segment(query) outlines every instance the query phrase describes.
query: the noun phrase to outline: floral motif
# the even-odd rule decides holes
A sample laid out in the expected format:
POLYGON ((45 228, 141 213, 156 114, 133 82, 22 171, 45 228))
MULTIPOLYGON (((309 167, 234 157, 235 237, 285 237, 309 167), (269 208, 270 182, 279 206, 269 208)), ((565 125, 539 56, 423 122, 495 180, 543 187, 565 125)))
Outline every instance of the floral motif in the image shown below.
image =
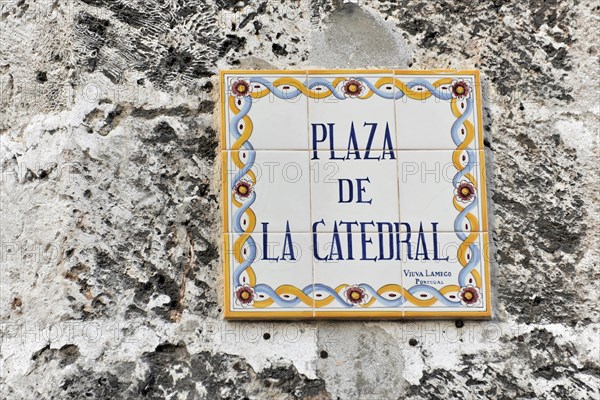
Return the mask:
POLYGON ((238 181, 235 186, 234 189, 234 193, 239 197, 243 199, 248 198, 252 193, 253 192, 253 188, 251 182, 241 179, 243 180, 238 181))
POLYGON ((235 290, 236 304, 245 307, 252 305, 254 301, 254 296, 255 294, 254 289, 247 285, 238 286, 235 290))
POLYGON ((356 305, 364 304, 368 298, 366 291, 358 285, 351 285, 345 289, 344 293, 347 299, 351 304, 356 305))
POLYGON ((458 294, 462 304, 468 307, 478 306, 482 305, 480 289, 472 285, 468 285, 461 288, 458 294))
POLYGON ((460 100, 466 98, 470 96, 471 89, 468 83, 461 79, 461 80, 454 81, 453 80, 451 89, 452 95, 453 97, 458 99, 460 100))
POLYGON ((343 92, 344 92, 346 96, 353 97, 359 97, 362 92, 364 88, 363 84, 358 80, 353 78, 351 78, 344 82, 343 88, 343 92))
POLYGON ((458 201, 465 203, 470 202, 475 196, 476 191, 473 184, 465 180, 460 182, 456 188, 455 187, 454 193, 458 201))
POLYGON ((248 95, 251 91, 251 86, 249 82, 245 80, 241 79, 234 81, 231 87, 231 90, 233 94, 239 97, 243 97, 248 95))

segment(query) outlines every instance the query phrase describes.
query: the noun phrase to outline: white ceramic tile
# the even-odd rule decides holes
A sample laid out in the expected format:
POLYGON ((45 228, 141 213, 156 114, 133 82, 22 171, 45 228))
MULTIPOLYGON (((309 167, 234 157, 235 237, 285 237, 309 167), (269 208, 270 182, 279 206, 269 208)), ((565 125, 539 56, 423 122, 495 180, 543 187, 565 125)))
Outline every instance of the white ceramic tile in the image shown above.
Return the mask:
POLYGON ((486 230, 486 225, 481 216, 481 200, 482 190, 480 169, 483 158, 483 151, 465 150, 456 154, 451 151, 398 151, 398 171, 400 202, 400 219, 403 223, 403 229, 417 231, 422 227, 426 231, 439 231, 453 232, 457 230, 464 232, 486 230), (453 156, 458 164, 459 168, 454 165, 453 156))
POLYGON ((424 313, 441 311, 448 312, 481 312, 488 311, 486 302, 489 269, 487 233, 474 233, 465 236, 452 233, 420 233, 401 233, 402 255, 402 286, 411 293, 405 304, 405 313, 419 311, 424 313))
POLYGON ((227 244, 227 258, 229 262, 230 300, 230 309, 234 311, 243 311, 268 312, 272 310, 293 310, 312 311, 313 305, 312 292, 313 274, 312 261, 311 235, 307 233, 269 233, 258 229, 248 236, 236 234, 225 234, 225 240, 227 244))
POLYGON ((395 78, 397 83, 397 91, 395 103, 395 112, 398 148, 407 150, 432 149, 456 149, 459 145, 463 148, 479 149, 480 137, 476 102, 478 98, 475 94, 475 77, 471 75, 449 75, 421 76, 397 74, 395 78), (468 91, 467 97, 457 98, 456 90, 462 90, 468 91), (456 108, 453 112, 453 103, 456 108))
POLYGON ((254 215, 256 230, 263 229, 264 223, 269 232, 310 232, 311 224, 310 219, 309 152, 305 151, 230 151, 223 155, 228 157, 227 177, 230 194, 228 200, 228 232, 236 232, 252 223, 250 212, 254 215), (250 193, 244 196, 239 194, 240 189, 250 193), (246 209, 250 209, 245 214, 240 213, 246 209), (239 157, 239 166, 235 156, 239 157))
POLYGON ((226 149, 287 150, 303 150, 307 148, 308 139, 307 112, 308 100, 297 87, 303 87, 306 82, 306 75, 302 74, 286 75, 267 75, 261 76, 232 74, 225 76, 225 83, 227 138, 226 149), (244 96, 239 92, 234 92, 235 86, 250 89, 249 95, 244 96), (249 134, 247 140, 239 139, 240 135, 249 134))
POLYGON ((395 223, 399 222, 398 198, 397 161, 394 154, 384 159, 332 160, 328 151, 311 152, 310 171, 312 222, 317 223, 322 220, 323 224, 318 224, 318 230, 333 230, 335 222, 347 222, 356 221, 354 230, 364 229, 370 231, 378 230, 377 223, 395 223))
POLYGON ((343 233, 321 232, 315 234, 313 241, 316 251, 314 255, 315 301, 317 316, 325 316, 333 312, 365 312, 382 311, 401 315, 402 310, 401 275, 400 254, 396 234, 371 232, 347 234, 343 233))
MULTIPOLYGON (((347 150, 390 149, 395 147, 394 122, 394 90, 391 79, 391 72, 384 74, 361 74, 309 75, 309 82, 312 97, 308 101, 309 117, 309 131, 310 149, 325 150, 333 149, 346 150, 337 153, 336 157, 342 157, 347 154, 347 150)), ((362 157, 367 156, 364 152, 360 152, 362 157)), ((378 154, 371 154, 373 158, 378 154)))

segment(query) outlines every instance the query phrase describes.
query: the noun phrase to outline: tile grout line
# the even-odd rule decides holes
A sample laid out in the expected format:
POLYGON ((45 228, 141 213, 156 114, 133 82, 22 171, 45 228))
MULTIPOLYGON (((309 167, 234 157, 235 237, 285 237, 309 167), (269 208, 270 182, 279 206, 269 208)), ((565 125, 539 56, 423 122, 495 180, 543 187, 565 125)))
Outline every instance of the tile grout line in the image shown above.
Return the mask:
MULTIPOLYGON (((309 224, 312 228, 313 210, 313 198, 312 193, 313 181, 310 154, 310 110, 309 81, 309 71, 304 69, 305 77, 305 82, 307 91, 306 100, 306 113, 307 121, 306 119, 307 144, 306 151, 308 155, 309 190, 309 224)), ((315 287, 316 273, 315 268, 314 255, 311 253, 312 279, 312 319, 316 319, 316 296, 315 287)), ((312 245, 314 248, 314 243, 312 245)))
MULTIPOLYGON (((396 147, 399 147, 399 138, 397 118, 396 111, 396 71, 392 70, 393 98, 393 103, 394 128, 396 143, 396 147)), ((396 156, 396 181, 398 205, 397 206, 398 218, 398 222, 401 223, 400 189, 400 181, 399 170, 400 166, 398 156, 396 156)), ((402 272, 403 272, 402 258, 400 255, 399 265, 400 263, 400 285, 401 289, 404 289, 402 272)), ((401 314, 403 320, 404 318, 405 310, 405 302, 402 302, 401 307, 401 314)), ((401 297, 405 297, 402 294, 401 292, 401 297)))
MULTIPOLYGON (((423 230, 422 232, 425 234, 435 233, 440 234, 455 234, 455 231, 441 230, 434 231, 432 230, 423 230)), ((312 234, 312 231, 298 230, 291 230, 290 233, 307 234, 312 234)), ((269 235, 270 233, 277 234, 285 234, 287 231, 279 230, 269 230, 269 235)), ((489 230, 473 230, 468 232, 475 233, 489 233, 489 230)), ((334 233, 334 230, 322 230, 324 231, 319 231, 319 233, 334 233)), ((365 230, 365 233, 379 233, 379 231, 375 230, 365 230)), ((361 234, 360 230, 350 232, 353 234, 361 234)), ((222 232, 225 234, 236 234, 232 231, 222 232)), ((419 233, 419 231, 410 231, 411 234, 415 233, 419 233)), ((405 231, 400 231, 397 233, 408 233, 405 231)), ((375 222, 381 222, 380 220, 375 222)))
MULTIPOLYGON (((415 148, 410 149, 408 148, 398 148, 394 147, 390 150, 397 152, 414 152, 418 151, 423 152, 451 152, 456 149, 444 148, 429 149, 415 148)), ((312 151, 311 149, 299 148, 268 148, 270 149, 262 148, 253 148, 254 151, 268 152, 272 151, 281 152, 285 152, 312 151)), ((374 150, 384 150, 384 148, 377 146, 373 146, 369 149, 365 148, 367 147, 358 146, 357 151, 374 150)), ((334 146, 333 150, 340 151, 344 151, 348 150, 347 148, 334 146)), ((318 149, 315 151, 324 152, 328 152, 332 149, 318 149)), ((484 151, 473 148, 468 148, 464 150, 471 150, 475 152, 484 151)), ((223 149, 222 148, 221 152, 226 151, 241 151, 243 150, 223 149)))

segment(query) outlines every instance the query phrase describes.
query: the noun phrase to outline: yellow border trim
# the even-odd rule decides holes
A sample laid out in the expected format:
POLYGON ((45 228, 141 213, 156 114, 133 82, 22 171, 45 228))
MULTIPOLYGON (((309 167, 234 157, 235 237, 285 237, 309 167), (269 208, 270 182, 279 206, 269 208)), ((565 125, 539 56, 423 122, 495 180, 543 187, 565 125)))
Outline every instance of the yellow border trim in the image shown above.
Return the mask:
POLYGON ((219 102, 221 110, 221 123, 220 132, 222 179, 222 238, 224 254, 224 279, 225 293, 223 314, 224 318, 232 320, 267 320, 330 319, 373 319, 453 319, 458 318, 471 319, 488 319, 492 316, 489 247, 488 220, 485 163, 483 137, 481 80, 479 70, 450 70, 446 69, 430 70, 356 69, 316 69, 294 70, 220 70, 220 95, 219 102), (485 311, 461 312, 443 311, 429 311, 424 310, 414 311, 371 311, 354 310, 350 311, 325 310, 299 311, 234 311, 231 306, 230 275, 230 261, 228 233, 228 209, 229 191, 227 186, 228 180, 228 156, 226 136, 225 76, 238 74, 243 75, 303 75, 368 74, 373 75, 390 73, 397 75, 454 75, 459 76, 474 75, 476 101, 478 144, 480 167, 480 187, 482 227, 480 234, 483 259, 483 268, 485 272, 485 311))
POLYGON ((479 186, 481 202, 480 201, 481 213, 481 228, 482 232, 488 232, 488 223, 487 200, 486 172, 485 165, 485 153, 483 149, 479 151, 480 175, 479 182, 479 186))

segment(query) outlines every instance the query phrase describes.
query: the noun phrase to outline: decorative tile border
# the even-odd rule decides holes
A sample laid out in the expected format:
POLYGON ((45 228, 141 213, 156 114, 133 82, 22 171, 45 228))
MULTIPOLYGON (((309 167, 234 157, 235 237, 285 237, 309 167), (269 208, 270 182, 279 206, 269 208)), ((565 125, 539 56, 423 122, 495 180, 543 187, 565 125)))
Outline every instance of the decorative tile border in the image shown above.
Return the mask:
MULTIPOLYGON (((225 317, 245 319, 322 318, 428 318, 485 318, 491 315, 485 179, 482 134, 480 80, 478 71, 410 71, 372 70, 308 71, 221 71, 223 171, 223 213, 225 268, 225 317), (363 272, 365 278, 350 280, 342 275, 337 285, 326 284, 318 280, 328 263, 320 254, 318 235, 332 236, 331 244, 341 242, 341 227, 335 226, 321 231, 319 221, 311 221, 312 231, 295 233, 289 226, 279 228, 284 255, 292 253, 293 237, 303 236, 301 242, 310 244, 301 261, 294 258, 294 268, 305 276, 310 270, 314 281, 296 286, 293 271, 289 275, 289 282, 273 286, 261 280, 255 270, 256 265, 269 270, 263 261, 276 258, 258 255, 257 240, 266 236, 264 224, 261 231, 253 208, 261 191, 260 183, 253 168, 264 152, 283 151, 313 152, 317 150, 316 133, 310 134, 309 121, 322 108, 325 115, 349 103, 358 110, 374 98, 392 102, 392 107, 402 107, 402 101, 411 101, 413 107, 433 105, 432 101, 445 104, 453 121, 448 133, 454 148, 447 148, 450 167, 455 171, 449 193, 439 193, 451 202, 455 212, 453 236, 455 265, 446 268, 456 270, 456 278, 451 284, 447 280, 423 279, 419 281, 445 283, 408 285, 421 271, 409 271, 408 266, 420 260, 401 256, 400 243, 409 248, 411 234, 416 247, 429 243, 437 253, 440 237, 451 243, 449 232, 437 232, 435 223, 432 228, 412 227, 402 223, 398 210, 398 221, 388 221, 387 230, 375 230, 377 224, 368 224, 353 232, 362 237, 363 250, 368 230, 382 238, 398 245, 396 254, 389 260, 382 256, 378 262, 388 262, 391 268, 379 271, 377 277, 391 276, 389 282, 367 283, 369 272, 363 272), (282 130, 289 118, 306 122, 306 137, 288 138, 282 130), (276 132, 268 132, 271 125, 262 123, 258 132, 253 123, 253 108, 265 109, 260 116, 266 121, 271 118, 281 124, 276 132), (261 148, 254 149, 253 138, 261 135, 261 148), (476 213, 478 203, 482 212, 476 213)), ((416 150, 402 147, 406 140, 399 141, 397 114, 392 111, 394 128, 387 126, 383 141, 374 145, 370 139, 360 145, 355 137, 344 148, 349 156, 360 157, 378 146, 380 157, 396 160, 397 169, 401 152, 416 150)), ((449 262, 450 254, 435 254, 436 262, 449 262)), ((334 151, 337 146, 331 142, 318 151, 334 151)), ((434 143, 421 151, 439 150, 434 143)), ((348 234, 349 241, 355 240, 354 234, 348 234)), ((328 136, 333 137, 333 123, 328 136)), ((348 265, 348 270, 361 268, 348 265)), ((307 164, 305 172, 313 169, 307 164)), ((311 204, 300 205, 310 209, 311 204)))

